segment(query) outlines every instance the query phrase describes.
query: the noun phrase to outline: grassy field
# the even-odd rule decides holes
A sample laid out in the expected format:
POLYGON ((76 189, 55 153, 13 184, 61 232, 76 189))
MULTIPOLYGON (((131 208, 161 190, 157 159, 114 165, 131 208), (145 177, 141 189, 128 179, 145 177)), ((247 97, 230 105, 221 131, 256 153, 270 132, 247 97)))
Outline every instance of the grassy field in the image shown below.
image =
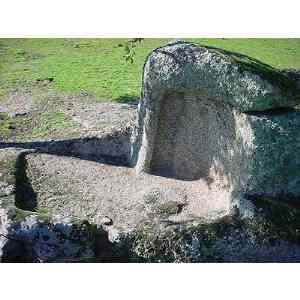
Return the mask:
MULTIPOLYGON (((138 46, 134 63, 127 63, 124 58, 124 48, 120 45, 125 41, 121 39, 0 39, 0 97, 4 97, 10 90, 32 89, 39 84, 49 83, 48 88, 58 91, 77 93, 84 93, 95 96, 100 101, 111 101, 128 102, 138 97, 140 93, 142 68, 146 57, 153 49, 173 39, 146 39, 138 46)), ((300 39, 185 39, 195 43, 219 47, 229 50, 246 54, 278 68, 300 68, 300 39)))

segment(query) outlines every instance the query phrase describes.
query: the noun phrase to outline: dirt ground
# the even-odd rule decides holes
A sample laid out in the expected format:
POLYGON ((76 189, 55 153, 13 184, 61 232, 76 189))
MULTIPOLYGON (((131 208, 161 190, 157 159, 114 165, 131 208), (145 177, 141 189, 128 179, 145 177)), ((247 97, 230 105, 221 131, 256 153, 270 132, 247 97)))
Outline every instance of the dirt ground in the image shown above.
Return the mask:
POLYGON ((28 91, 13 91, 0 101, 0 114, 4 115, 10 120, 10 133, 3 136, 2 132, 1 117, 0 120, 0 142, 22 142, 42 140, 49 140, 98 136, 106 132, 119 129, 126 126, 127 123, 132 123, 135 118, 137 105, 135 104, 123 104, 108 102, 99 102, 97 98, 92 97, 79 94, 68 94, 62 93, 46 88, 39 88, 28 91))
MULTIPOLYGON (((86 138, 100 138, 109 135, 105 141, 110 141, 116 132, 122 132, 122 128, 133 126, 136 116, 136 105, 112 103, 101 103, 87 97, 78 97, 54 93, 46 90, 44 92, 12 93, 6 100, 1 102, 0 110, 10 115, 13 120, 20 118, 28 118, 28 128, 21 123, 13 129, 10 136, 0 142, 0 148, 4 151, 16 148, 20 151, 26 149, 38 150, 38 153, 29 154, 25 155, 24 170, 19 170, 27 184, 25 189, 21 189, 24 195, 16 195, 20 198, 27 198, 26 193, 33 195, 35 204, 34 210, 71 217, 75 216, 99 224, 107 217, 111 219, 113 225, 108 227, 129 231, 145 221, 155 222, 160 221, 174 223, 191 221, 201 218, 208 218, 224 214, 229 210, 223 198, 228 196, 201 179, 192 181, 180 180, 147 174, 137 175, 134 169, 105 159, 101 159, 101 152, 116 154, 123 147, 107 144, 107 150, 102 142, 99 152, 94 149, 99 145, 95 143, 86 144, 86 138), (35 128, 41 128, 46 121, 40 118, 44 111, 48 113, 63 112, 66 119, 77 126, 59 126, 55 129, 47 128, 39 135, 31 135, 35 128), (68 143, 63 153, 55 147, 50 151, 46 151, 50 146, 63 141, 70 141, 76 137, 78 142, 71 147, 68 143), (92 159, 85 155, 87 149, 100 156, 92 159), (46 142, 46 147, 37 149, 37 145, 46 142)), ((130 143, 126 138, 119 143, 130 143)), ((128 150, 128 144, 124 149, 128 150)))
POLYGON ((94 223, 101 223, 101 219, 106 216, 112 219, 114 225, 127 230, 133 228, 138 224, 149 219, 165 220, 171 222, 180 222, 189 221, 197 218, 210 216, 214 213, 226 212, 227 208, 224 204, 224 196, 216 190, 210 190, 206 182, 201 180, 193 181, 184 181, 147 174, 137 175, 134 169, 126 167, 99 163, 70 157, 59 157, 54 155, 40 154, 31 154, 26 156, 27 162, 27 173, 33 189, 36 193, 38 207, 48 209, 53 213, 57 213, 67 216, 74 215, 81 218, 87 217, 94 223), (174 212, 172 205, 178 208, 174 212))

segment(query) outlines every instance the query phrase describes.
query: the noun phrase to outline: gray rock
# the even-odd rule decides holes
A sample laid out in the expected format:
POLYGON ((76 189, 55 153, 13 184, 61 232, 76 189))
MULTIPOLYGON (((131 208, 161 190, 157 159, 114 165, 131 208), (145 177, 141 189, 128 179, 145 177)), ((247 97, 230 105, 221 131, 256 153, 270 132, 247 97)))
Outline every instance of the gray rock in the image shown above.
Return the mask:
POLYGON ((102 217, 104 218, 101 218, 99 223, 103 225, 105 225, 109 226, 113 224, 113 223, 112 219, 106 216, 102 217))
POLYGON ((281 71, 283 72, 282 73, 287 76, 291 79, 295 81, 296 82, 299 89, 300 89, 300 70, 294 69, 285 69, 281 71))
POLYGON ((232 194, 265 195, 272 197, 298 197, 300 193, 300 112, 292 108, 299 103, 300 94, 295 80, 280 71, 244 55, 210 47, 199 47, 192 44, 178 42, 156 49, 148 58, 144 68, 142 100, 139 105, 137 123, 132 135, 131 163, 138 173, 145 172, 183 180, 197 180, 202 179, 220 189, 220 193, 227 191, 232 194))
POLYGON ((122 237, 122 231, 117 228, 113 227, 110 227, 108 233, 108 238, 111 243, 115 243, 116 244, 121 243, 122 237))
POLYGON ((255 216, 256 211, 255 208, 254 204, 245 197, 244 197, 241 195, 237 195, 237 197, 234 197, 232 194, 231 209, 231 215, 232 215, 241 219, 253 219, 255 216))
POLYGON ((160 215, 165 216, 176 214, 180 212, 186 204, 186 194, 180 191, 173 189, 159 189, 155 188, 153 189, 147 190, 143 192, 143 200, 145 208, 148 214, 160 215))
POLYGON ((143 95, 144 97, 156 98, 167 90, 187 91, 190 90, 204 92, 207 97, 223 103, 227 103, 244 112, 249 111, 261 111, 280 107, 292 107, 299 103, 299 92, 294 81, 280 71, 255 59, 239 53, 235 53, 224 50, 211 47, 198 46, 183 42, 177 42, 155 49, 148 58, 144 70, 143 85, 144 83, 143 95))
POLYGON ((107 244, 108 241, 106 235, 100 234, 102 230, 84 221, 72 221, 56 216, 56 218, 49 216, 45 216, 30 212, 26 212, 16 208, 12 205, 6 208, 1 205, 0 210, 0 262, 58 262, 79 261, 96 258, 96 245, 101 248, 101 245, 107 244))
POLYGON ((0 182, 0 197, 7 196, 13 194, 15 189, 14 185, 11 185, 4 182, 0 182))
MULTIPOLYGON (((298 227, 291 223, 298 222, 299 214, 290 211, 291 215, 288 224, 284 224, 279 228, 272 222, 274 210, 269 216, 242 221, 237 218, 223 218, 211 223, 207 223, 200 220, 198 224, 186 224, 174 225, 166 223, 165 225, 159 224, 148 224, 140 229, 136 234, 132 247, 132 251, 139 259, 143 259, 147 262, 300 262, 300 247, 298 233, 294 230, 298 227)), ((278 214, 283 207, 278 206, 278 214)))

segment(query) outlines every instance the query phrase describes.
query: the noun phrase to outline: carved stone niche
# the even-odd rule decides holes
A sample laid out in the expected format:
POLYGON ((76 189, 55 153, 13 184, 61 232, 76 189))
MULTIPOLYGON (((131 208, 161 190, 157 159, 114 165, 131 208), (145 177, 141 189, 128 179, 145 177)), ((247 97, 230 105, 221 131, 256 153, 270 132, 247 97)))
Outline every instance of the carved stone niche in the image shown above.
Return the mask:
POLYGON ((131 163, 138 173, 145 172, 152 174, 184 180, 202 180, 219 185, 226 191, 251 195, 266 195, 279 198, 283 196, 296 197, 300 196, 300 112, 293 108, 300 102, 299 88, 294 80, 282 72, 254 59, 244 55, 210 47, 202 47, 182 42, 177 42, 154 50, 149 56, 144 67, 142 95, 139 105, 137 124, 132 136, 131 163))

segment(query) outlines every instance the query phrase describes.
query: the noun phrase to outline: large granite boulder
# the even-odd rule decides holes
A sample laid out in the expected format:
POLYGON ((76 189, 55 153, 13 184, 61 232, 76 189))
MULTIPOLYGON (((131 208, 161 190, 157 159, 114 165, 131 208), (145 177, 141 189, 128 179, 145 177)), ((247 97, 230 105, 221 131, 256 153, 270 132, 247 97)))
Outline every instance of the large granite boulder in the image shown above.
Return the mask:
POLYGON ((224 191, 229 191, 233 198, 240 194, 255 195, 267 195, 273 197, 299 197, 300 190, 300 112, 293 108, 300 102, 300 94, 295 77, 244 55, 210 47, 202 47, 182 42, 177 42, 154 50, 147 59, 144 67, 142 97, 139 107, 137 126, 132 136, 131 162, 138 172, 146 172, 186 180, 196 180, 203 179, 218 186, 224 191))
POLYGON ((263 111, 276 108, 287 107, 292 107, 300 102, 299 90, 297 88, 297 84, 289 75, 290 71, 285 73, 253 58, 242 54, 211 47, 204 47, 182 42, 177 42, 156 49, 151 53, 146 62, 144 68, 143 85, 143 98, 148 98, 156 99, 167 91, 185 92, 189 90, 194 92, 198 91, 207 97, 217 102, 228 104, 243 112, 254 111, 263 111))

